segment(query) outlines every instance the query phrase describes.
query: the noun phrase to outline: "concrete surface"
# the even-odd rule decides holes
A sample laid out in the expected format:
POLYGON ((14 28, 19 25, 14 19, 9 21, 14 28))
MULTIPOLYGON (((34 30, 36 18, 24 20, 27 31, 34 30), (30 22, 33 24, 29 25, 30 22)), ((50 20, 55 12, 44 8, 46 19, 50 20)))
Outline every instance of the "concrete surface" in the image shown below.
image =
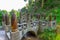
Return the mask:
POLYGON ((4 30, 0 30, 0 40, 8 40, 4 30))

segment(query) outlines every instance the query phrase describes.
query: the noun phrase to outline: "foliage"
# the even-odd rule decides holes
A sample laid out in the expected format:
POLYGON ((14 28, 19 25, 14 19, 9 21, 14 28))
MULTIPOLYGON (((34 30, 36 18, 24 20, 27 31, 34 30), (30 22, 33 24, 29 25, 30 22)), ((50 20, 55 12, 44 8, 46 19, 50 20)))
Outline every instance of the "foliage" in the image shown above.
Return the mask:
POLYGON ((60 23, 60 8, 54 8, 46 12, 46 15, 48 15, 47 18, 49 15, 49 13, 52 13, 52 16, 56 15, 56 22, 59 23, 60 23))
POLYGON ((21 13, 15 10, 11 10, 10 12, 10 16, 13 14, 11 13, 15 13, 18 20, 20 14, 21 13))
POLYGON ((45 31, 41 34, 38 36, 44 40, 55 40, 56 36, 56 33, 54 29, 45 29, 45 31))
POLYGON ((56 39, 56 40, 60 40, 60 34, 57 34, 56 39))
POLYGON ((0 9, 0 25, 2 25, 1 21, 2 23, 2 13, 0 9))
POLYGON ((23 0, 26 2, 28 0, 23 0))
POLYGON ((0 25, 2 25, 2 14, 4 14, 8 13, 8 14, 11 19, 11 14, 14 12, 16 15, 17 19, 19 19, 20 13, 19 12, 15 10, 10 10, 12 11, 8 12, 5 10, 0 10, 0 25))
POLYGON ((40 13, 44 12, 44 13, 49 10, 56 7, 60 7, 60 0, 34 0, 36 1, 32 0, 27 1, 30 2, 28 4, 28 8, 27 6, 28 10, 29 13, 40 13), (43 4, 43 8, 42 6, 43 4), (34 12, 32 12, 32 11, 33 11, 34 12))
POLYGON ((0 11, 4 14, 6 14, 8 12, 5 10, 0 11))

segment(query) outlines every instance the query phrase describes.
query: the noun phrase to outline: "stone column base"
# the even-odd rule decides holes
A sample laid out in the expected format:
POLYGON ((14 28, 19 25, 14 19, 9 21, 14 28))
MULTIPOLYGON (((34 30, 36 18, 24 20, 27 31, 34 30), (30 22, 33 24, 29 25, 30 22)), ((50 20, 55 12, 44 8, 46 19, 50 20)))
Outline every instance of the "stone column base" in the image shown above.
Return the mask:
POLYGON ((16 30, 16 32, 11 32, 11 36, 10 34, 11 37, 11 40, 20 40, 20 37, 19 30, 16 30))

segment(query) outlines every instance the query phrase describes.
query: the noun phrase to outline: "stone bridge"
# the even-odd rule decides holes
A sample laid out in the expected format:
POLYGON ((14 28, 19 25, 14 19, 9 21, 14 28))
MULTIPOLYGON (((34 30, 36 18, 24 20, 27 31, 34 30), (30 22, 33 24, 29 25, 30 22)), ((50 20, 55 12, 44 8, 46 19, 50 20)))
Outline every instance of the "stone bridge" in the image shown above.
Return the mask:
POLYGON ((18 28, 20 32, 20 39, 24 36, 32 35, 33 36, 37 36, 38 26, 38 21, 33 22, 29 27, 27 24, 27 23, 18 24, 19 27, 18 28))
MULTIPOLYGON (((26 23, 26 22, 19 24, 18 22, 17 26, 18 24, 18 28, 20 35, 20 39, 21 39, 25 36, 37 36, 38 26, 39 28, 38 23, 40 21, 35 21, 33 22, 32 23, 32 24, 27 23, 29 24, 26 23)), ((50 27, 48 25, 49 22, 43 21, 41 21, 41 26, 40 24, 41 28, 41 31, 45 29, 46 27, 50 27)), ((54 29, 56 24, 53 24, 57 22, 56 21, 52 21, 51 25, 52 23, 52 26, 55 26, 53 27, 54 29)), ((10 32, 7 33, 7 34, 10 39, 10 32)), ((7 24, 6 26, 8 26, 7 24)))
MULTIPOLYGON (((22 24, 17 23, 19 32, 20 34, 20 39, 21 39, 25 36, 30 36, 28 35, 33 36, 37 36, 38 26, 38 21, 34 21, 34 22, 31 23, 33 24, 21 23, 22 24)), ((11 29, 9 28, 8 30, 8 27, 12 26, 10 25, 4 25, 4 22, 2 26, 5 26, 2 28, 6 28, 6 30, 4 31, 7 31, 11 29)), ((7 35, 10 40, 10 32, 11 31, 7 32, 7 35)))
MULTIPOLYGON (((51 26, 52 27, 53 26, 54 28, 56 24, 56 20, 50 21, 43 20, 39 19, 33 17, 33 19, 29 14, 29 18, 27 15, 20 15, 21 17, 19 21, 21 21, 17 23, 19 32, 20 34, 20 39, 21 39, 25 36, 29 36, 27 35, 31 36, 32 35, 35 36, 37 35, 37 33, 39 25, 40 24, 40 27, 41 31, 44 31, 44 29, 50 27, 51 26), (26 16, 27 16, 27 17, 26 18, 26 16), (49 25, 50 23, 50 26, 49 25), (40 23, 39 23, 39 22, 40 22, 40 23), (31 34, 31 35, 30 35, 30 34, 31 34)), ((5 25, 2 26, 8 27, 8 25, 5 26, 5 25)), ((6 34, 9 35, 9 33, 6 34)), ((11 37, 9 36, 8 36, 9 38, 11 37)), ((2 24, 4 24, 3 22, 2 24)), ((10 24, 10 26, 11 26, 11 25, 10 24)))

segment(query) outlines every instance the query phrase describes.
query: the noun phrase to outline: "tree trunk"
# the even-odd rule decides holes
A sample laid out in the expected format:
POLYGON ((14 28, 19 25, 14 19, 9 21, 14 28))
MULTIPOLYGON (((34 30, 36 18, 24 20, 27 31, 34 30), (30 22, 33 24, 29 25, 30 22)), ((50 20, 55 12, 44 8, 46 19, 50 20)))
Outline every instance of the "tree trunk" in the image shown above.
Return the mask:
POLYGON ((43 8, 44 4, 44 0, 42 0, 41 8, 43 8))

